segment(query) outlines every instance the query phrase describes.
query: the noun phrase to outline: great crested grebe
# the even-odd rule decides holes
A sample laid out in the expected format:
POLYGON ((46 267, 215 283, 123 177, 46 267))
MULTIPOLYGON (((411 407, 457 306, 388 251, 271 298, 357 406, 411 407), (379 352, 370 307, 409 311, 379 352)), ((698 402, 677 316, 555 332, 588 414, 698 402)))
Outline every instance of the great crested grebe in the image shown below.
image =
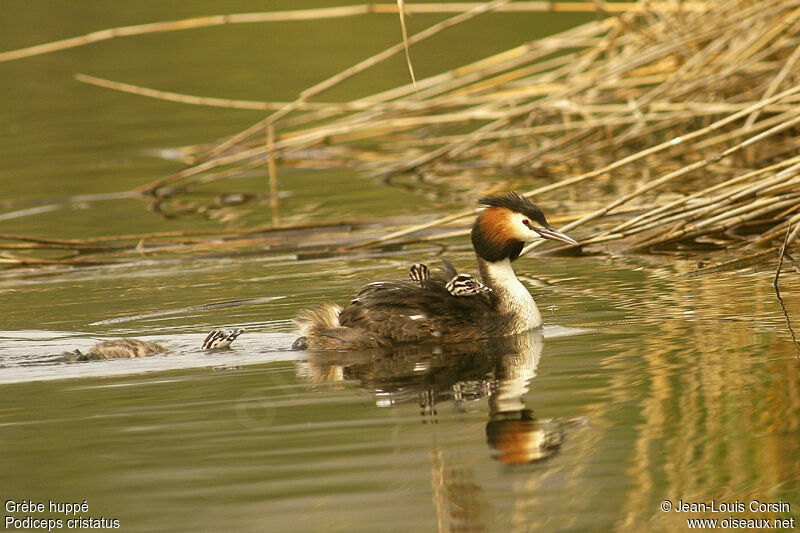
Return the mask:
POLYGON ((293 348, 352 350, 385 347, 408 342, 458 342, 484 338, 514 335, 542 326, 541 316, 531 295, 515 275, 511 264, 520 254, 525 243, 540 238, 578 245, 577 241, 551 227, 540 209, 523 196, 514 192, 501 195, 486 195, 478 203, 487 207, 476 218, 471 231, 471 238, 483 284, 466 274, 458 274, 450 263, 445 261, 443 268, 432 274, 425 265, 415 264, 410 271, 410 279, 369 283, 344 309, 333 302, 301 313, 297 321, 303 335, 294 342, 293 348))

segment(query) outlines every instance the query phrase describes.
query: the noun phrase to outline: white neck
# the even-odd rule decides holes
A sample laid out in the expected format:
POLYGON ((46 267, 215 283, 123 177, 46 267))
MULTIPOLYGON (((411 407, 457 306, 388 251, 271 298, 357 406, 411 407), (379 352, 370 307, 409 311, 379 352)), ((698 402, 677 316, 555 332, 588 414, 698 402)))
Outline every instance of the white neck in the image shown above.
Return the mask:
POLYGON ((509 314, 516 318, 507 334, 514 334, 540 327, 543 321, 534 300, 527 289, 516 276, 508 258, 495 262, 489 262, 478 256, 477 261, 483 282, 492 289, 493 298, 500 313, 509 314))

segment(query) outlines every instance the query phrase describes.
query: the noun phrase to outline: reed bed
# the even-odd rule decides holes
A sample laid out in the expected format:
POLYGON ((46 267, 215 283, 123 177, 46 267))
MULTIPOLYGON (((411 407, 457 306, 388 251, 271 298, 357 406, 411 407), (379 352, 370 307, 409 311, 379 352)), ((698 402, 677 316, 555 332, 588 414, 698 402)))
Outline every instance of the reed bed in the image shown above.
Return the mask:
MULTIPOLYGON (((342 103, 326 104, 308 101, 350 74, 344 73, 308 92, 230 140, 191 152, 192 165, 181 172, 144 186, 141 191, 156 195, 168 186, 188 187, 212 173, 253 168, 273 160, 289 165, 304 158, 315 147, 315 166, 359 168, 367 175, 425 190, 428 186, 466 197, 478 190, 512 186, 522 188, 540 204, 596 206, 565 228, 577 229, 583 243, 601 249, 652 251, 699 247, 746 248, 779 241, 789 226, 800 222, 800 78, 800 2, 789 0, 729 0, 682 8, 682 2, 637 5, 637 9, 616 13, 546 38, 535 40, 468 65, 383 92, 342 103), (264 144, 266 127, 274 132, 272 144, 264 144)), ((395 240, 423 228, 409 227, 377 242, 395 240)), ((424 227, 455 220, 452 215, 424 227)), ((492 2, 486 9, 498 8, 506 2, 492 2)), ((471 208, 458 215, 473 216, 471 208)))
MULTIPOLYGON (((492 1, 486 4, 448 5, 459 13, 302 92, 294 102, 242 102, 168 93, 79 74, 80 81, 153 97, 194 104, 263 109, 271 113, 262 121, 215 145, 185 148, 186 169, 142 186, 137 192, 165 202, 210 182, 228 180, 263 167, 275 198, 281 167, 354 168, 388 184, 473 201, 478 192, 510 188, 523 191, 551 213, 569 211, 570 222, 562 227, 582 241, 584 251, 668 252, 701 249, 753 249, 748 256, 763 254, 755 248, 776 245, 800 218, 800 0, 734 0, 699 2, 575 3, 600 13, 597 19, 555 35, 527 42, 498 54, 385 91, 337 103, 318 101, 328 89, 411 47, 438 32, 489 11, 541 10, 543 2, 492 1)), ((427 240, 412 235, 433 228, 448 237, 465 233, 463 220, 474 216, 474 207, 457 213, 336 244, 339 251, 427 240)))

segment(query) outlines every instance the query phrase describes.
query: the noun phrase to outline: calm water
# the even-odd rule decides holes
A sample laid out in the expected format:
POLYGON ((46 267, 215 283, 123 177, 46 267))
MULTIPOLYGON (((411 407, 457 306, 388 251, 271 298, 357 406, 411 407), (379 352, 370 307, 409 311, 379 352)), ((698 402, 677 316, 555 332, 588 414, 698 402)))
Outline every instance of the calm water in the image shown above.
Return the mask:
MULTIPOLYGON (((652 257, 522 258, 516 269, 539 299, 545 330, 503 342, 429 348, 413 346, 391 353, 290 352, 296 311, 326 299, 344 302, 367 280, 404 275, 413 260, 436 261, 432 251, 379 259, 294 261, 257 256, 179 260, 141 259, 126 265, 44 273, 0 272, 0 494, 4 502, 87 502, 79 516, 117 520, 124 531, 430 531, 685 530, 687 517, 799 518, 800 502, 800 362, 765 269, 689 277, 697 261, 652 257), (64 363, 58 354, 122 335, 163 342, 173 353, 139 360, 64 363), (751 506, 750 501, 789 503, 789 511, 663 513, 663 500, 751 506), (111 318, 173 310, 215 301, 275 297, 266 303, 96 325, 111 318), (248 328, 231 350, 212 354, 198 351, 206 331, 219 325, 248 328)), ((183 32, 116 41, 2 65, 0 120, 0 232, 65 238, 212 226, 202 219, 161 220, 137 200, 97 201, 74 206, 58 199, 77 194, 124 191, 177 169, 176 164, 149 156, 152 150, 206 141, 240 130, 259 118, 259 114, 178 106, 105 91, 71 81, 74 71, 186 93, 280 101, 394 41, 398 27, 393 18, 273 26, 247 26, 183 32), (20 210, 44 206, 46 212, 28 216, 20 210)), ((70 2, 4 3, 0 48, 4 50, 116 25, 264 8, 249 2, 193 2, 191 9, 144 1, 124 7, 100 2, 70 2)), ((342 174, 296 172, 283 181, 286 217, 299 216, 309 202, 325 201, 321 214, 336 221, 357 215, 419 215, 444 208, 423 198, 342 174)), ((491 19, 501 30, 473 33, 470 51, 443 38, 419 57, 418 76, 484 55, 570 22, 543 17, 491 19)), ((371 91, 402 82, 406 73, 400 60, 341 90, 371 91)), ((800 278, 789 271, 782 280, 789 315, 800 318, 800 278)), ((65 513, 5 509, 2 516, 63 519, 65 513)), ((456 265, 473 271, 470 254, 452 253, 456 265)), ((273 2, 269 9, 303 7, 299 2, 273 2)), ((418 29, 437 19, 414 16, 418 29)))

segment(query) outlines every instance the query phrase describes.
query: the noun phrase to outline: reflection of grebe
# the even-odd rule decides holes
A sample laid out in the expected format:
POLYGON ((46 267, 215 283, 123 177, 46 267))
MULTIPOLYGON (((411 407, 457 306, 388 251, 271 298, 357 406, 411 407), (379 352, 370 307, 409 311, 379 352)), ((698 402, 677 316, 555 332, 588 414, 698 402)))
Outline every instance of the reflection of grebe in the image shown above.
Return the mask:
POLYGON ((537 328, 541 325, 541 316, 531 295, 517 278, 510 264, 520 255, 525 242, 541 238, 576 244, 574 240, 550 227, 541 210, 523 196, 510 192, 503 195, 492 195, 481 198, 480 203, 488 207, 478 215, 471 232, 471 239, 484 287, 468 276, 458 279, 446 264, 442 270, 428 277, 426 266, 422 275, 412 270, 412 279, 370 283, 344 308, 330 302, 302 314, 299 321, 304 336, 295 341, 294 348, 329 349, 359 349, 383 347, 401 343, 438 341, 455 342, 513 335, 537 328))
POLYGON ((516 465, 540 461, 556 454, 570 430, 583 424, 582 419, 536 419, 526 405, 532 381, 536 375, 544 344, 542 332, 536 330, 513 336, 463 343, 437 345, 407 344, 394 347, 390 350, 330 353, 318 351, 309 353, 306 358, 298 363, 298 374, 311 383, 353 381, 360 388, 372 392, 377 407, 389 407, 418 402, 423 422, 436 423, 439 419, 442 406, 451 402, 453 412, 462 414, 473 409, 468 405, 488 398, 488 418, 485 429, 486 441, 492 451, 492 457, 505 464, 516 465))
POLYGON ((486 435, 489 446, 496 450, 495 458, 508 465, 518 465, 531 463, 545 459, 556 453, 563 442, 564 436, 563 423, 550 420, 544 421, 531 418, 530 410, 520 414, 520 419, 507 419, 491 420, 486 426, 486 435))

